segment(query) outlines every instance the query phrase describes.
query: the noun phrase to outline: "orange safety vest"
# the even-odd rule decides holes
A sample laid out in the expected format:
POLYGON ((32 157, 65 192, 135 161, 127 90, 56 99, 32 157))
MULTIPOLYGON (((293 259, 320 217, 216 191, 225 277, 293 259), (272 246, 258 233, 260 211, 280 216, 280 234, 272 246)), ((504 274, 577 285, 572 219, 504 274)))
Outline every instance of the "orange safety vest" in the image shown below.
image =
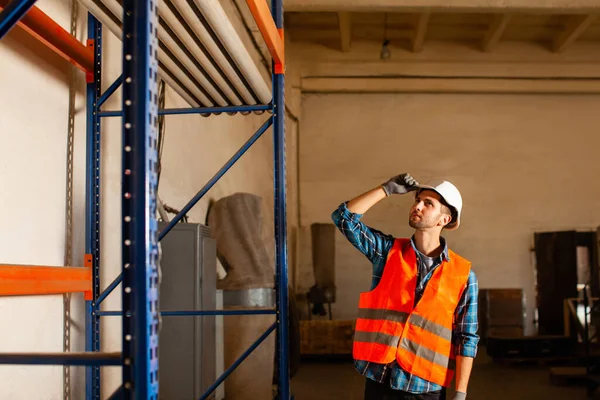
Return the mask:
POLYGON ((471 269, 471 263, 449 250, 449 261, 444 261, 437 267, 428 283, 420 300, 415 307, 415 292, 417 280, 417 265, 416 254, 409 239, 397 239, 389 253, 382 277, 378 285, 370 292, 361 293, 353 347, 353 358, 386 365, 396 359, 401 368, 409 373, 448 388, 454 375, 455 357, 451 341, 454 312, 464 289, 471 269))

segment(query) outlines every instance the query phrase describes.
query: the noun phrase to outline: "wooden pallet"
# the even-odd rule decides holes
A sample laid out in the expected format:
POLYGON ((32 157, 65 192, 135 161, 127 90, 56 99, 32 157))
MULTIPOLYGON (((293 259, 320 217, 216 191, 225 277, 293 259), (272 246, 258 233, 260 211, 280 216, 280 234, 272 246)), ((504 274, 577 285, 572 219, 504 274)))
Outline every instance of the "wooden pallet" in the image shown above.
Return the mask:
POLYGON ((355 320, 300 320, 301 356, 312 355, 347 355, 352 353, 355 320))
POLYGON ((586 373, 586 367, 554 367, 549 369, 550 381, 553 384, 558 386, 579 385, 585 385, 589 384, 589 377, 586 373))
POLYGON ((573 356, 561 356, 557 357, 525 357, 503 358, 493 358, 494 362, 500 365, 513 367, 514 366, 543 366, 562 365, 575 363, 580 362, 580 358, 573 356))

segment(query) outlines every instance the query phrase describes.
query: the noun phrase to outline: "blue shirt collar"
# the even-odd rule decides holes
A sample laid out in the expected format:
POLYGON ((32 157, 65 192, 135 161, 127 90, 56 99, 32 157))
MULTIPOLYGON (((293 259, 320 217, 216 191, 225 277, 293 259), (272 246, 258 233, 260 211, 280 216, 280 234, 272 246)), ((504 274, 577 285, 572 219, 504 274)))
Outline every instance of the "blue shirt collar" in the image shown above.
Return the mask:
MULTIPOLYGON (((440 237, 440 242, 443 248, 443 250, 439 257, 441 257, 444 261, 448 262, 450 261, 447 243, 445 239, 442 237, 440 237)), ((413 234, 410 241, 412 246, 414 250, 418 255, 422 255, 424 256, 416 247, 414 240, 414 236, 413 234)))

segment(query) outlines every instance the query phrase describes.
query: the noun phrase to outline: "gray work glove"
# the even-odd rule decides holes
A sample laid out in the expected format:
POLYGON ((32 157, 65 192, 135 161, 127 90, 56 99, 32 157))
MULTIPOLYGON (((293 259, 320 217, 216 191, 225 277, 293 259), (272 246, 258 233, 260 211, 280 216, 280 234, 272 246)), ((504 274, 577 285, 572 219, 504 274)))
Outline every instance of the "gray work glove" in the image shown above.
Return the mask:
POLYGON ((454 397, 453 400, 466 400, 466 393, 462 392, 456 392, 454 397))
POLYGON ((411 175, 407 173, 403 173, 390 179, 390 180, 383 184, 382 186, 387 196, 389 196, 392 194, 405 194, 409 192, 418 189, 414 186, 419 184, 411 175))

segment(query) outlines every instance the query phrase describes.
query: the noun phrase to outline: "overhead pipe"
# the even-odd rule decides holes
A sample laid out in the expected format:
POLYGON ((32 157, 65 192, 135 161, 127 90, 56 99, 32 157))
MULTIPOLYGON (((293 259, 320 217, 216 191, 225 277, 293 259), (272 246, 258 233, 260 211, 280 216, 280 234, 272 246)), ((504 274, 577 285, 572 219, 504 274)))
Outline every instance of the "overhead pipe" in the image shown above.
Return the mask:
POLYGON ((120 22, 122 25, 123 10, 122 6, 118 1, 114 0, 101 0, 102 3, 120 22))
MULTIPOLYGON (((79 0, 80 3, 96 18, 102 23, 104 27, 108 28, 110 32, 114 34, 117 38, 122 39, 122 30, 121 26, 114 21, 115 20, 105 13, 106 12, 92 0, 79 0)), ((115 14, 113 15, 121 22, 121 17, 115 14)))
POLYGON ((229 61, 223 53, 206 28, 196 16, 196 14, 189 4, 187 0, 172 0, 173 5, 196 36, 205 47, 215 61, 243 99, 245 104, 252 105, 256 104, 256 100, 238 75, 229 61))
MULTIPOLYGON (((158 55, 159 62, 163 64, 173 76, 172 78, 159 64, 158 74, 162 79, 170 85, 172 89, 186 101, 191 107, 212 106, 213 104, 196 86, 182 70, 167 56, 159 50, 158 55), (173 78, 176 78, 194 96, 203 104, 200 104, 189 95, 173 78)), ((114 20, 121 21, 122 15, 122 10, 121 6, 117 4, 120 10, 115 6, 114 2, 109 6, 103 3, 110 12, 117 11, 111 18, 103 9, 92 0, 79 0, 82 5, 108 28, 117 38, 122 39, 122 28, 114 20)))
MULTIPOLYGON (((172 31, 185 46, 186 48, 202 66, 208 75, 221 90, 225 95, 231 104, 236 105, 242 105, 240 98, 235 94, 230 85, 215 68, 211 62, 186 29, 182 25, 178 18, 162 0, 159 5, 159 14, 164 20, 172 31)), ((201 77, 196 78, 209 93, 216 99, 222 97, 219 93, 207 79, 203 77, 202 73, 199 71, 201 77)), ((228 103, 224 100, 218 104, 225 107, 228 103)), ((162 30, 158 29, 160 35, 162 30)))
MULTIPOLYGON (((211 55, 231 82, 226 82, 189 33, 181 24, 175 14, 166 6, 159 6, 159 13, 170 30, 196 60, 191 59, 166 29, 158 27, 158 38, 162 45, 170 51, 175 59, 171 58, 165 51, 158 51, 159 62, 174 76, 171 77, 159 66, 159 75, 180 95, 191 105, 195 107, 205 106, 210 107, 217 105, 224 106, 229 104, 242 105, 239 97, 235 95, 230 85, 234 86, 247 105, 256 104, 256 100, 245 86, 236 72, 208 31, 197 18, 190 17, 197 14, 183 0, 174 0, 173 5, 211 55), (200 64, 213 81, 212 83, 198 67, 194 61, 200 64), (188 93, 179 85, 175 83, 176 79, 187 89, 188 93), (189 97, 191 93, 201 104, 189 97), (213 84, 218 85, 218 91, 213 84)), ((218 1, 209 4, 204 0, 201 4, 195 3, 199 10, 205 10, 204 16, 246 80, 261 103, 268 104, 271 100, 271 91, 238 35, 218 1)), ((122 8, 117 0, 100 0, 105 10, 93 0, 78 0, 114 34, 121 39, 122 33, 120 22, 122 18, 122 8)))
MULTIPOLYGON (((208 98, 205 95, 196 85, 191 79, 175 62, 172 58, 166 55, 164 51, 158 50, 158 56, 159 62, 164 64, 167 69, 171 71, 176 78, 201 102, 203 106, 211 107, 215 104, 208 98)), ((170 50, 171 48, 165 44, 166 47, 170 50)))
POLYGON ((195 4, 202 13, 209 23, 212 29, 216 34, 227 50, 231 55, 262 103, 266 104, 272 101, 272 96, 271 90, 263 78, 234 27, 220 4, 218 0, 193 0, 195 4))
MULTIPOLYGON (((79 41, 38 8, 33 5, 17 24, 24 30, 45 45, 54 52, 77 67, 84 72, 89 72, 93 71, 94 61, 93 49, 87 47, 79 41)), ((0 0, 0 10, 5 9, 10 2, 7 0, 0 0)))
MULTIPOLYGON (((212 99, 208 97, 192 82, 191 78, 193 78, 197 81, 205 79, 202 74, 194 64, 189 61, 182 50, 169 34, 166 33, 164 29, 158 29, 158 36, 159 40, 174 56, 186 69, 191 76, 192 77, 187 77, 186 81, 190 82, 193 87, 194 85, 194 95, 203 103, 211 107, 215 105, 212 99)), ((176 64, 172 58, 167 56, 160 57, 159 55, 159 60, 167 65, 170 70, 176 64)), ((216 101, 222 106, 226 105, 225 101, 217 92, 216 101)), ((181 80, 183 78, 179 77, 177 78, 181 80)), ((211 96, 213 93, 209 93, 211 96)))
POLYGON ((199 108, 200 104, 190 96, 188 94, 184 88, 180 86, 180 84, 168 73, 159 65, 159 74, 162 79, 177 93, 190 105, 195 108, 199 108))
MULTIPOLYGON (((169 49, 169 50, 185 68, 190 75, 208 92, 213 99, 217 100, 219 106, 224 106, 228 105, 227 103, 207 80, 202 73, 196 66, 187 56, 169 34, 159 27, 157 29, 159 41, 169 49)), ((208 98, 187 75, 179 68, 173 60, 159 51, 158 57, 159 61, 165 65, 179 81, 186 85, 186 88, 197 98, 201 101, 204 106, 212 107, 216 105, 213 100, 208 98)), ((123 10, 121 5, 115 0, 100 0, 121 22, 123 10)), ((174 17, 171 13, 168 17, 172 22, 174 17)), ((162 12, 165 11, 163 6, 162 12)))

